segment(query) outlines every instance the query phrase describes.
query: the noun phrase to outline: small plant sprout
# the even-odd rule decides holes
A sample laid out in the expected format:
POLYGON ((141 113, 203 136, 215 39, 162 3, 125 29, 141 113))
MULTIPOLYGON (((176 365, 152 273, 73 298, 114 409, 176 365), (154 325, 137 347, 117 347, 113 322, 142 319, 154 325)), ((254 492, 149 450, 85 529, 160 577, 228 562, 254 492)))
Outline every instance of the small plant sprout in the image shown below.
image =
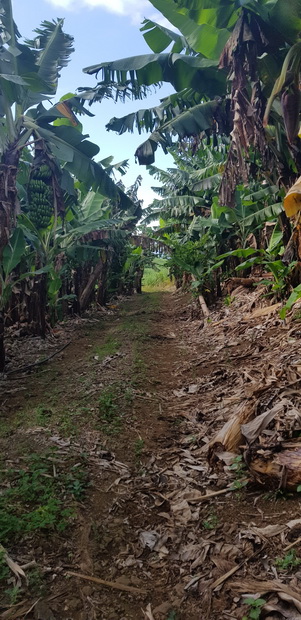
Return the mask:
POLYGON ((248 605, 248 609, 247 613, 248 614, 243 616, 242 620, 259 620, 261 613, 262 608, 265 604, 267 600, 260 598, 254 598, 250 597, 250 598, 245 599, 244 604, 248 605))
POLYGON ((223 301, 224 305, 229 306, 231 306, 234 301, 235 301, 235 297, 233 297, 230 295, 226 295, 223 301))
POLYGON ((135 457, 138 461, 140 459, 144 446, 144 440, 140 437, 135 441, 134 448, 135 457))
POLYGON ((217 527, 218 523, 218 519, 217 515, 213 514, 209 514, 206 519, 203 520, 202 524, 205 529, 210 530, 214 529, 217 527))
POLYGON ((230 487, 234 490, 239 490, 247 485, 249 480, 247 474, 246 466, 244 464, 242 455, 238 455, 233 461, 229 468, 230 471, 234 472, 235 476, 235 479, 230 487))
POLYGON ((287 552, 285 556, 281 558, 280 557, 276 558, 275 563, 275 565, 280 569, 278 570, 284 571, 291 570, 301 564, 301 557, 300 559, 297 555, 296 557, 296 551, 295 549, 291 549, 291 550, 287 552))

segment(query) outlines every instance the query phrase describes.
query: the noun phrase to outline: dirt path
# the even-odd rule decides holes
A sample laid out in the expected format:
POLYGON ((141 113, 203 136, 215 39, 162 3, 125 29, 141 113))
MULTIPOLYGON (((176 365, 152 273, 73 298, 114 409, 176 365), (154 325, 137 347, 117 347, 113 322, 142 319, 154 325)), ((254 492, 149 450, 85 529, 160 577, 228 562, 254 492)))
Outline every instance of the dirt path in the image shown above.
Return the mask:
MULTIPOLYGON (((248 609, 240 597, 238 584, 248 576, 251 594, 251 581, 278 578, 296 590, 298 575, 298 556, 287 566, 277 567, 276 558, 287 545, 298 538, 298 523, 288 531, 287 522, 300 516, 299 497, 271 496, 255 488, 243 486, 245 473, 239 463, 232 473, 222 463, 209 470, 207 460, 207 444, 238 404, 253 397, 259 385, 243 378, 245 369, 251 365, 256 379, 272 350, 280 364, 280 327, 269 326, 257 349, 258 319, 248 324, 247 330, 239 330, 240 305, 230 320, 228 310, 223 308, 204 329, 201 320, 190 321, 187 296, 169 293, 154 293, 134 297, 107 313, 58 329, 51 351, 71 339, 71 344, 47 365, 39 367, 30 374, 13 374, 0 383, 3 396, 0 445, 1 453, 0 538, 12 559, 25 568, 18 588, 7 567, 4 556, 0 554, 1 618, 36 618, 40 620, 166 620, 241 619, 248 609), (92 576, 111 583, 101 585, 88 580, 92 576), (214 495, 204 501, 206 492, 214 495)), ((280 616, 282 602, 275 598, 274 606, 280 616)), ((275 385, 266 374, 269 390, 275 385)))
MULTIPOLYGON (((105 620, 143 617, 141 609, 151 600, 153 607, 164 602, 167 611, 180 601, 180 593, 165 597, 170 578, 161 561, 167 552, 168 537, 160 535, 165 500, 160 491, 166 467, 155 465, 159 454, 168 453, 176 438, 181 420, 170 413, 170 393, 175 384, 174 372, 182 353, 177 332, 177 314, 181 314, 181 307, 175 312, 176 298, 169 293, 138 296, 124 303, 118 311, 114 308, 111 314, 81 322, 71 330, 71 343, 65 351, 46 366, 41 366, 31 374, 11 375, 3 384, 4 402, 2 408, 1 450, 3 463, 3 484, 13 487, 22 499, 20 507, 15 496, 7 496, 11 505, 0 522, 5 533, 3 541, 11 554, 21 565, 37 562, 29 572, 29 581, 35 582, 26 594, 60 595, 50 605, 55 617, 75 619, 101 618, 105 620), (63 508, 76 511, 72 527, 66 525, 66 533, 44 533, 44 526, 28 520, 11 527, 8 523, 12 514, 18 515, 40 503, 40 478, 53 475, 58 479, 58 492, 52 485, 43 499, 47 529, 57 519, 65 520, 61 510, 52 510, 48 506, 48 494, 63 501, 63 508), (122 594, 115 588, 101 588, 65 575, 68 570, 93 575, 138 589, 136 593, 122 594), (19 479, 20 471, 28 474, 27 487, 19 479), (20 536, 19 530, 34 530, 20 536)), ((3 607, 19 600, 8 591, 3 598, 3 607)), ((58 334, 58 345, 70 336, 63 332, 58 334)), ((12 344, 12 350, 16 355, 16 345, 12 344)))

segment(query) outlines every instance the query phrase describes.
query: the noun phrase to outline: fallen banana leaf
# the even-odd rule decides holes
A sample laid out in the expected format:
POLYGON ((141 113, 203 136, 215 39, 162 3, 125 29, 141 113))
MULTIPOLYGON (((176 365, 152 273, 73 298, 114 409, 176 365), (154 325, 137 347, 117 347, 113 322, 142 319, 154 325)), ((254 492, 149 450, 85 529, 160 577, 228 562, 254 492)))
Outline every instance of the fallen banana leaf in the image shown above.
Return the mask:
POLYGON ((230 582, 228 586, 237 593, 248 594, 265 594, 271 592, 276 592, 282 599, 294 604, 298 611, 301 611, 301 595, 299 591, 292 587, 286 585, 276 579, 272 581, 258 581, 250 579, 246 579, 236 582, 230 582))
POLYGON ((3 560, 18 579, 18 583, 22 583, 20 578, 22 577, 26 580, 26 576, 24 570, 14 561, 12 559, 7 553, 5 548, 0 544, 0 551, 3 555, 3 560))
POLYGON ((211 590, 215 589, 222 584, 230 577, 252 559, 253 559, 257 556, 263 551, 266 546, 266 542, 261 548, 256 551, 250 556, 246 558, 239 564, 231 569, 226 573, 220 577, 210 585, 211 590))
POLYGON ((243 316, 244 321, 245 320, 250 320, 256 318, 261 318, 259 317, 270 315, 281 307, 281 302, 278 302, 272 305, 259 308, 255 309, 251 314, 247 314, 243 316))
POLYGON ((278 403, 271 409, 261 414, 249 423, 241 425, 241 430, 242 434, 246 439, 249 444, 253 444, 262 432, 268 425, 273 418, 282 410, 284 405, 288 402, 285 400, 278 403))
POLYGON ((238 453, 239 451, 239 447, 243 441, 241 429, 242 425, 247 423, 255 415, 256 403, 247 400, 242 402, 235 413, 234 413, 217 434, 208 444, 209 449, 208 458, 210 464, 213 464, 215 460, 215 452, 219 452, 222 451, 238 453))
POLYGON ((286 195, 284 199, 284 209, 287 217, 291 217, 297 214, 301 209, 301 177, 299 177, 293 186, 289 190, 286 195))

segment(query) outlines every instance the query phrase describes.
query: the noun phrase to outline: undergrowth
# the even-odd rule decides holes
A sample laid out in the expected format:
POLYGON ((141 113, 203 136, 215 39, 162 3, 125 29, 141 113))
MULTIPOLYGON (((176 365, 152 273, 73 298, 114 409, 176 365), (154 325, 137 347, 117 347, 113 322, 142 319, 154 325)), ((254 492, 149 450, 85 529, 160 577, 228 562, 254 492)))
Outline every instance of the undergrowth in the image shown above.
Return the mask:
POLYGON ((102 343, 94 347, 94 355, 96 355, 98 361, 103 361, 107 357, 111 356, 115 354, 119 351, 121 344, 113 335, 108 335, 110 336, 106 337, 102 343))
POLYGON ((32 454, 24 458, 24 466, 20 467, 1 470, 1 478, 2 492, 0 496, 0 520, 1 542, 6 544, 37 531, 54 531, 63 532, 67 527, 71 518, 75 513, 75 500, 80 500, 83 496, 88 483, 88 478, 84 459, 74 465, 67 463, 56 465, 55 450, 51 450, 42 455, 32 454))
POLYGON ((119 386, 113 384, 103 390, 99 399, 99 418, 101 422, 101 430, 105 433, 109 435, 117 434, 121 430, 122 418, 122 410, 119 403, 120 393, 119 386))

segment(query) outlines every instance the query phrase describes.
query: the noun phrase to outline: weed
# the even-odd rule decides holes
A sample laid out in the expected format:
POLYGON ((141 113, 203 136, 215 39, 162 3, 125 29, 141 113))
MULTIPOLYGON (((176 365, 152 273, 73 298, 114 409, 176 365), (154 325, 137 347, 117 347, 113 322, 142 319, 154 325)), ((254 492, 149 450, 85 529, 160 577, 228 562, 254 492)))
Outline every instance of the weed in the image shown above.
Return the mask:
POLYGON ((233 297, 230 295, 226 295, 223 301, 224 305, 229 306, 231 306, 234 301, 235 301, 235 297, 233 297))
POLYGON ((229 468, 230 471, 234 472, 235 476, 235 479, 230 487, 234 490, 239 490, 246 486, 249 480, 247 476, 247 471, 241 455, 238 455, 233 461, 229 468))
POLYGON ((17 586, 13 586, 13 587, 6 589, 4 592, 6 595, 9 605, 12 606, 16 604, 21 593, 20 590, 21 589, 17 586))
POLYGON ((246 486, 248 484, 249 480, 247 479, 243 479, 239 480, 236 480, 232 483, 231 488, 233 490, 240 490, 246 486))
POLYGON ((36 596, 40 596, 46 593, 46 588, 43 579, 43 575, 39 567, 37 566, 27 571, 26 575, 27 577, 28 587, 31 593, 36 596))
POLYGON ((137 460, 140 459, 144 446, 144 440, 141 438, 140 438, 136 440, 134 444, 134 451, 135 457, 137 460))
POLYGON ((111 435, 120 432, 122 414, 121 416, 120 409, 117 403, 118 398, 118 394, 115 386, 109 386, 108 388, 104 389, 99 399, 99 410, 100 418, 102 422, 102 429, 106 434, 111 435))
POLYGON ((180 426, 182 424, 183 420, 182 418, 178 417, 171 419, 171 424, 176 427, 180 426))
POLYGON ((63 531, 68 526, 70 519, 74 512, 71 506, 65 506, 66 495, 77 499, 82 496, 87 480, 81 469, 73 467, 67 472, 57 472, 53 475, 53 450, 43 455, 30 455, 27 459, 25 467, 21 469, 12 469, 6 472, 5 481, 7 485, 0 497, 0 527, 2 542, 6 542, 37 530, 52 530, 63 531))
POLYGON ((78 430, 75 425, 74 422, 73 417, 69 412, 65 415, 64 415, 59 423, 60 429, 63 431, 65 435, 70 436, 75 436, 78 434, 78 430))
POLYGON ((175 620, 177 619, 177 615, 175 611, 171 610, 168 615, 168 616, 166 620, 175 620))
POLYGON ((133 389, 131 388, 127 388, 124 393, 124 398, 125 402, 127 405, 131 405, 133 401, 134 397, 133 389))
POLYGON ((295 549, 291 549, 283 558, 278 557, 275 561, 275 565, 281 570, 285 571, 286 570, 290 570, 300 565, 301 561, 301 558, 297 557, 296 555, 296 551, 295 549))
POLYGON ((218 519, 217 515, 213 514, 209 514, 209 515, 202 523, 203 527, 208 530, 211 530, 216 528, 218 524, 218 519))
POLYGON ((71 468, 70 472, 66 475, 65 480, 65 485, 66 491, 73 495, 76 500, 80 500, 83 498, 86 489, 89 485, 87 471, 80 469, 76 465, 71 468))
POLYGON ((5 551, 1 551, 0 549, 0 583, 8 579, 10 575, 10 572, 6 562, 4 558, 5 554, 5 551))
POLYGON ((125 332, 129 334, 135 335, 135 339, 140 339, 144 340, 147 336, 148 330, 148 325, 145 323, 138 323, 136 318, 134 317, 127 317, 127 318, 123 320, 121 328, 123 333, 125 332))
POLYGON ((97 361, 102 361, 107 357, 113 355, 119 351, 121 344, 116 338, 111 335, 109 335, 104 341, 104 342, 99 345, 95 346, 93 352, 96 357, 97 355, 97 361))
POLYGON ((139 355, 137 355, 134 360, 134 369, 138 371, 140 373, 144 373, 146 369, 146 365, 144 361, 144 360, 141 359, 139 355))
POLYGON ((48 424, 51 417, 52 417, 53 413, 52 409, 49 407, 45 407, 44 405, 40 404, 35 408, 34 412, 36 421, 38 425, 43 426, 47 425, 48 424))
POLYGON ((297 320, 295 321, 301 320, 301 310, 297 310, 297 312, 296 310, 293 316, 292 319, 293 321, 297 320))
MULTIPOLYGON (((11 575, 10 571, 7 564, 5 560, 5 551, 0 549, 0 586, 3 587, 5 583, 9 583, 9 579, 11 575)), ((14 586, 13 587, 2 590, 6 600, 9 606, 14 605, 17 601, 19 594, 19 588, 14 586)))
POLYGON ((275 490, 266 492, 266 493, 261 496, 264 500, 276 502, 278 500, 286 500, 293 496, 293 494, 292 493, 288 493, 285 489, 277 489, 275 490))
POLYGON ((258 599, 252 598, 250 596, 250 598, 245 599, 244 604, 249 606, 249 608, 247 613, 248 614, 243 616, 242 620, 259 620, 261 613, 262 607, 265 605, 266 601, 265 599, 257 598, 258 599))
POLYGON ((131 373, 131 377, 130 381, 132 388, 142 387, 141 386, 143 383, 144 385, 147 378, 147 366, 143 359, 141 358, 141 354, 139 350, 137 350, 137 341, 135 341, 133 349, 133 359, 131 373))

